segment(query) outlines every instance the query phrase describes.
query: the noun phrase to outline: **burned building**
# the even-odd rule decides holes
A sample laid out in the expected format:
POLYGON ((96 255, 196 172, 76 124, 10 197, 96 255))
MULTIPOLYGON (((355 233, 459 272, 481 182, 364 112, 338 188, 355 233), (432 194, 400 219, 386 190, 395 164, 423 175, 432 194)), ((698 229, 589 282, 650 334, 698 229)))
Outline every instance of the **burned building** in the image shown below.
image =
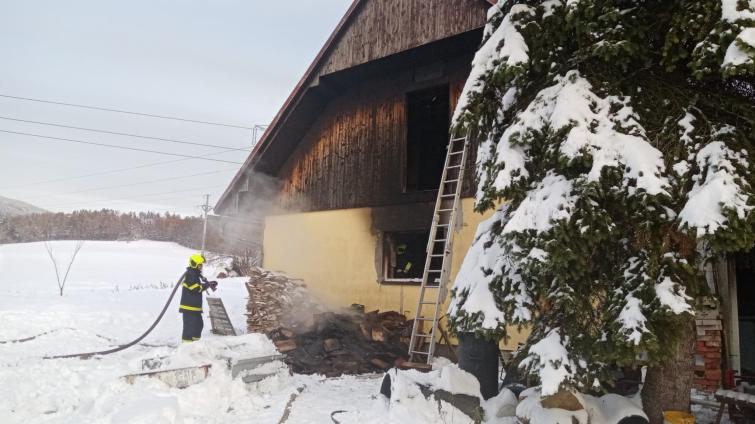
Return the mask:
MULTIPOLYGON (((411 315, 416 303, 433 211, 448 141, 451 117, 471 68, 472 59, 481 41, 488 9, 495 2, 483 0, 444 0, 433 2, 417 0, 355 0, 216 206, 217 213, 234 220, 263 220, 263 267, 302 277, 314 293, 330 304, 344 307, 357 302, 371 309, 403 311, 411 315)), ((452 279, 483 217, 473 211, 475 153, 470 153, 462 193, 462 219, 455 236, 452 279)))
MULTIPOLYGON (((411 316, 416 305, 432 213, 448 138, 451 116, 470 70, 471 61, 481 40, 487 12, 493 2, 481 0, 356 0, 354 2, 215 207, 224 222, 248 223, 260 231, 238 231, 239 225, 229 226, 225 239, 256 240, 262 245, 263 266, 303 278, 318 297, 334 306, 365 305, 367 310, 396 310, 411 316)), ((710 391, 720 386, 734 370, 755 374, 755 331, 752 251, 724 259, 707 270, 713 295, 698 313, 695 367, 696 387, 710 391)), ((473 212, 475 151, 470 152, 463 187, 460 225, 456 229, 451 276, 452 281, 471 242, 479 222, 487 217, 473 212)), ((507 347, 514 347, 523 337, 513 337, 507 347)))

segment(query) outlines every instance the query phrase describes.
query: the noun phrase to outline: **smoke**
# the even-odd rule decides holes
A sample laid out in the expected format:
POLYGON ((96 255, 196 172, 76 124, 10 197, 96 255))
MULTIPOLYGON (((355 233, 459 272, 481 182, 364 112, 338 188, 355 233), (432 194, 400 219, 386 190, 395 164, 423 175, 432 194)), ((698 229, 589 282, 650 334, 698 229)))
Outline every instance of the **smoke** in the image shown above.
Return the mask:
POLYGON ((262 246, 265 220, 268 216, 294 213, 307 210, 307 202, 298 199, 293 201, 287 196, 283 195, 284 182, 276 177, 253 171, 248 171, 244 179, 226 201, 219 215, 212 216, 209 226, 208 243, 209 250, 219 253, 247 256, 258 256, 257 265, 261 265, 262 246))

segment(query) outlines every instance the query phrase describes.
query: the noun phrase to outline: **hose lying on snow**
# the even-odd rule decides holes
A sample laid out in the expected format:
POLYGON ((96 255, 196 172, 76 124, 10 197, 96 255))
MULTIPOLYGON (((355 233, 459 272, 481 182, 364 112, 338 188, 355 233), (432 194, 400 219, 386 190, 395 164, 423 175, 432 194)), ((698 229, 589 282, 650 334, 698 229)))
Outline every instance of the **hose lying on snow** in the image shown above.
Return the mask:
POLYGON ((157 318, 149 328, 140 336, 136 339, 126 344, 118 346, 109 350, 85 353, 71 354, 66 355, 46 356, 42 359, 53 359, 76 358, 87 359, 93 356, 110 354, 124 350, 137 344, 153 331, 164 315, 172 300, 185 275, 184 272, 178 280, 162 310, 157 318))
POLYGON ((9 340, 0 341, 0 344, 9 344, 22 343, 30 341, 40 337, 60 331, 67 330, 71 330, 75 331, 75 329, 70 327, 62 327, 64 328, 59 328, 51 330, 32 336, 19 339, 9 340))

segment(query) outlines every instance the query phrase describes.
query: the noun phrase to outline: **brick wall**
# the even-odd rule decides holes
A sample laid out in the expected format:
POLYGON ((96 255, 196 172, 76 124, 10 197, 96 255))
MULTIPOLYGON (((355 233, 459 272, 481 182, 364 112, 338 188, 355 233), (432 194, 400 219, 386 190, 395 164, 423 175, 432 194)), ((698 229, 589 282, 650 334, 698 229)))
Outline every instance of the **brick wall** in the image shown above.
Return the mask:
POLYGON ((721 386, 722 378, 722 322, 719 309, 717 307, 712 309, 707 308, 696 313, 696 337, 695 355, 694 386, 696 389, 708 392, 713 392, 721 386))

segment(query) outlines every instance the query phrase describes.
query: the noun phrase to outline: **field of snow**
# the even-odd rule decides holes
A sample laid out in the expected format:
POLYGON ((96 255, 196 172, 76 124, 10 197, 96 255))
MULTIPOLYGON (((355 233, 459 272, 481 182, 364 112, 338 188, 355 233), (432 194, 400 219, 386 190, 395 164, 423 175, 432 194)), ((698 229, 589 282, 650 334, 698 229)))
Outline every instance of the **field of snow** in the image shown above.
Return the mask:
MULTIPOLYGON (((73 263, 63 297, 59 296, 55 273, 44 243, 0 245, 0 400, 0 423, 106 423, 117 424, 228 423, 245 422, 266 424, 331 423, 385 424, 390 423, 472 423, 470 418, 448 403, 424 395, 419 385, 473 396, 480 393, 476 379, 444 361, 438 361, 438 370, 425 374, 414 371, 390 372, 393 394, 389 400, 379 394, 383 375, 336 377, 291 375, 281 362, 263 365, 259 372, 273 375, 257 383, 245 384, 239 377, 233 380, 225 358, 248 358, 275 354, 275 347, 264 335, 244 334, 246 294, 243 278, 221 279, 215 296, 221 296, 239 337, 212 336, 207 316, 202 341, 180 344, 181 325, 177 295, 157 328, 137 346, 118 353, 87 359, 43 359, 47 356, 105 350, 133 340, 147 329, 161 310, 192 251, 172 243, 150 242, 86 242, 73 263), (142 359, 166 358, 169 369, 211 364, 208 379, 184 389, 175 389, 156 379, 141 378, 128 385, 122 376, 142 372, 142 359), (21 343, 7 341, 39 336, 21 343)), ((552 423, 553 419, 538 420, 533 417, 557 412, 542 410, 535 398, 520 402, 508 391, 482 404, 489 424, 515 424, 514 409, 533 418, 533 423, 552 423)), ((584 403, 591 405, 592 423, 613 424, 626 411, 642 414, 628 399, 586 398, 584 403)), ((61 241, 49 243, 63 273, 76 242, 61 241)), ((209 264, 204 272, 207 277, 214 277, 221 268, 209 264)))
MULTIPOLYGON (((71 269, 63 297, 59 296, 54 269, 43 243, 0 245, 0 315, 0 423, 214 423, 237 422, 278 423, 284 415, 291 396, 297 394, 288 411, 287 423, 332 423, 331 414, 337 410, 340 422, 366 422, 385 413, 385 402, 377 396, 380 384, 379 376, 327 379, 315 376, 290 376, 284 371, 259 383, 247 385, 231 376, 219 355, 236 356, 243 350, 246 356, 267 355, 275 352, 272 344, 264 337, 252 334, 235 337, 221 337, 210 334, 207 316, 202 341, 180 345, 181 322, 177 296, 156 329, 140 345, 118 353, 88 360, 70 359, 45 360, 43 356, 104 350, 132 340, 148 328, 161 309, 192 251, 172 243, 148 242, 90 242, 85 243, 71 269), (168 355, 173 366, 212 364, 208 380, 183 390, 172 388, 159 381, 144 378, 129 386, 120 376, 141 372, 141 360, 168 355), (1 343, 40 334, 50 332, 25 343, 1 343)), ((220 279, 219 289, 214 295, 222 298, 235 327, 243 333, 246 296, 243 278, 220 279)), ((75 242, 51 242, 59 266, 66 266, 75 242)), ((209 265, 204 273, 210 277, 214 271, 209 265)))

